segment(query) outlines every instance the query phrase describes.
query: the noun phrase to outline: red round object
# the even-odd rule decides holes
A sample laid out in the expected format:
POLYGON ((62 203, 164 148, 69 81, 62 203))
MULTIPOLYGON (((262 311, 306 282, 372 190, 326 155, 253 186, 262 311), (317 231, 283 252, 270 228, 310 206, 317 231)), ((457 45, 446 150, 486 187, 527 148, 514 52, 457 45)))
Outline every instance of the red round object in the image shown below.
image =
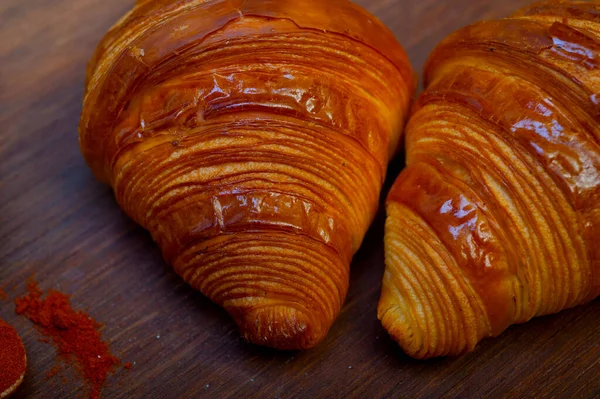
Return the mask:
POLYGON ((15 329, 4 321, 0 319, 0 398, 6 398, 15 391, 24 379, 26 368, 26 356, 25 349, 21 340, 15 329))

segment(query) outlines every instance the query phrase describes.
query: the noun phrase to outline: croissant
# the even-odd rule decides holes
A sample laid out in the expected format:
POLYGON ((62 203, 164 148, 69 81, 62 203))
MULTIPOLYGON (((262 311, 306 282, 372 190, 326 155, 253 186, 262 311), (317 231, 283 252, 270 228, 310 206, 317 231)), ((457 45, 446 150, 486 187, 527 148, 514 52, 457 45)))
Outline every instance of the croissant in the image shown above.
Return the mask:
POLYGON ((251 342, 285 350, 310 348, 322 340, 339 312, 348 288, 350 263, 376 213, 388 160, 398 145, 416 84, 405 52, 384 24, 347 0, 149 0, 140 2, 105 35, 89 64, 79 132, 82 154, 98 179, 111 185, 120 206, 132 219, 149 231, 168 262, 185 281, 222 307, 233 317, 245 339, 251 342))
POLYGON ((407 166, 391 189, 386 202, 385 247, 386 267, 377 314, 383 325, 407 353, 416 358, 456 355, 472 350, 482 338, 498 335, 511 325, 586 303, 600 295, 600 1, 588 2, 555 1, 534 4, 505 19, 476 23, 449 36, 434 50, 425 67, 425 90, 417 101, 406 129, 407 166))

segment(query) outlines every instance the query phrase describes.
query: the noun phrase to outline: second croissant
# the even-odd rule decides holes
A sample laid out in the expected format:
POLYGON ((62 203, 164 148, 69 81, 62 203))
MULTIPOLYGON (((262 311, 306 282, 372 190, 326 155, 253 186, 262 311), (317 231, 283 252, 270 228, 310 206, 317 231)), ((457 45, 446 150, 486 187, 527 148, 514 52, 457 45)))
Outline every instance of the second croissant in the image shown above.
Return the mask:
POLYGON ((481 339, 502 333, 508 326, 588 302, 600 295, 600 19, 600 2, 549 1, 527 7, 510 18, 473 24, 450 36, 433 51, 425 70, 426 89, 418 101, 406 131, 407 165, 388 196, 385 238, 386 268, 378 314, 384 326, 409 355, 419 358, 459 354, 473 349, 481 339))

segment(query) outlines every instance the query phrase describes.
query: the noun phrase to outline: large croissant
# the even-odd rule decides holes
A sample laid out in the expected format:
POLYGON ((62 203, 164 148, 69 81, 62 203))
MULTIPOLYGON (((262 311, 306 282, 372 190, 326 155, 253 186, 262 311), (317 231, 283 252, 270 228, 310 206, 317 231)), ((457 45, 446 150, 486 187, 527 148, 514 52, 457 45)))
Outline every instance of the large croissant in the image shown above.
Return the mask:
POLYGON ((410 356, 421 358, 458 354, 471 350, 482 338, 497 335, 511 325, 591 301, 600 294, 600 2, 552 2, 534 4, 508 19, 478 23, 458 31, 440 44, 430 57, 425 71, 426 90, 418 100, 406 131, 407 166, 388 196, 385 238, 386 266, 378 312, 384 326, 410 356))
POLYGON ((113 187, 119 204, 132 219, 150 231, 166 259, 184 280, 230 312, 247 341, 282 349, 309 348, 322 340, 339 312, 348 288, 349 264, 375 214, 388 160, 398 144, 415 84, 407 57, 391 32, 367 12, 345 0, 164 0, 141 1, 106 34, 90 63, 80 127, 80 142, 83 154, 96 176, 113 187))

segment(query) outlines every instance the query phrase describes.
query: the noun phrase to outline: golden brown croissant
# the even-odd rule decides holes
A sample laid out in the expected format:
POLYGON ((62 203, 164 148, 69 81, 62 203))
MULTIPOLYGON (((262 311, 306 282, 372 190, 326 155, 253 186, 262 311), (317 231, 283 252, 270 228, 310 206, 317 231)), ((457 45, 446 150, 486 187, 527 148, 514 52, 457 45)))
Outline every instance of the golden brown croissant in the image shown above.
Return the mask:
POLYGON ((375 214, 389 156, 397 147, 415 84, 407 57, 391 32, 367 12, 345 0, 164 0, 141 1, 106 34, 90 63, 80 127, 80 141, 83 154, 96 176, 113 187, 119 204, 132 219, 150 231, 166 259, 184 280, 230 312, 247 340, 281 349, 309 348, 322 340, 337 315, 348 289, 349 264, 375 214))
POLYGON ((458 354, 471 350, 482 338, 498 335, 510 325, 591 301, 600 293, 600 1, 591 2, 546 2, 527 7, 508 19, 477 23, 452 34, 436 48, 427 63, 425 74, 426 89, 416 104, 406 130, 407 167, 400 176, 388 196, 385 239, 386 267, 378 314, 385 328, 410 356, 421 358, 458 354))

